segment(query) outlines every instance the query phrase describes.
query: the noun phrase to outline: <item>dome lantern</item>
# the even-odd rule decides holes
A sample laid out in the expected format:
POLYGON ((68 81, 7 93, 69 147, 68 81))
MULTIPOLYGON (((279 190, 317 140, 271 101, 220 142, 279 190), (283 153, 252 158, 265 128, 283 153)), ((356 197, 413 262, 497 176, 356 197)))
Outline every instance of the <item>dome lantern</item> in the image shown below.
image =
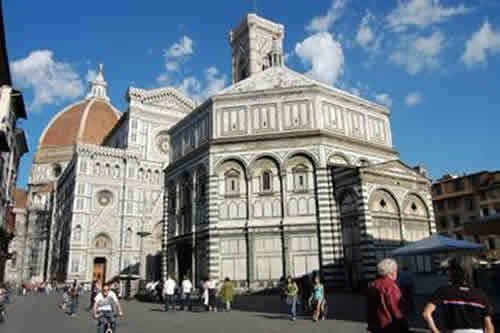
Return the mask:
POLYGON ((105 100, 105 101, 109 102, 110 100, 108 96, 107 95, 107 83, 104 78, 103 71, 103 65, 99 64, 97 71, 96 77, 91 81, 90 82, 90 87, 89 92, 86 97, 88 99, 96 98, 105 100))

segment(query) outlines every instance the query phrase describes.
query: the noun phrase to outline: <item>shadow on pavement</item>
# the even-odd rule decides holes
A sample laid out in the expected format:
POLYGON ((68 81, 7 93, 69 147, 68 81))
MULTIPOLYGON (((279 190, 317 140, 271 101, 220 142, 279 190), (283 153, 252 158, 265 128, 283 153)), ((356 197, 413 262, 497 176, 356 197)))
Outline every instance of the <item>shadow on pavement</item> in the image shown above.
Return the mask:
POLYGON ((266 319, 277 320, 289 320, 288 316, 284 315, 268 315, 258 314, 253 316, 257 317, 264 318, 266 319))

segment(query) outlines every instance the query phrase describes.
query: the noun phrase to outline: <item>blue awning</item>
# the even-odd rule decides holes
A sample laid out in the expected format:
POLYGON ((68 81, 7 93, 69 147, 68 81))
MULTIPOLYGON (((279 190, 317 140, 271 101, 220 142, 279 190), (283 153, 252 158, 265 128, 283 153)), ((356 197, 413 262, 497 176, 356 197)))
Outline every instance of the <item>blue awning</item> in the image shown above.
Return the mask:
POLYGON ((424 255, 428 255, 444 253, 459 252, 480 251, 486 249, 485 245, 462 240, 458 240, 442 236, 437 234, 431 236, 391 251, 391 256, 403 256, 424 255))

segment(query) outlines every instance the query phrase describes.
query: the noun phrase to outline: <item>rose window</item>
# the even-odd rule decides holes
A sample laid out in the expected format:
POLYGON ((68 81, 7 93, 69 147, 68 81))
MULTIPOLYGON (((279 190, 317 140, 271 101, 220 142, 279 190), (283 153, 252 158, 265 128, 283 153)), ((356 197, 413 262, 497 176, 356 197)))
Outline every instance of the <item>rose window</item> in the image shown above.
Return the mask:
POLYGON ((106 190, 104 190, 97 193, 97 201, 99 205, 103 207, 107 206, 111 204, 113 199, 113 195, 110 191, 106 190))
POLYGON ((168 135, 165 133, 160 133, 156 138, 156 147, 159 152, 166 155, 167 153, 168 155, 169 148, 169 144, 168 135))

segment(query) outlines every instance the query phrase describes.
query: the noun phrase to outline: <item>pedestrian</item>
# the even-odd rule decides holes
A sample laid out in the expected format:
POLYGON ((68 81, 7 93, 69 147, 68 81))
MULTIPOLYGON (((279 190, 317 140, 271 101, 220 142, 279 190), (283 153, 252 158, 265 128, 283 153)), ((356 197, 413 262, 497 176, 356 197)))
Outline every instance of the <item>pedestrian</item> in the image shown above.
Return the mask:
POLYGON ((225 305, 225 310, 228 312, 232 311, 231 310, 231 303, 233 302, 234 292, 234 287, 232 282, 229 277, 226 277, 221 288, 220 292, 220 296, 225 305))
POLYGON ((206 310, 209 311, 209 303, 208 284, 208 279, 202 279, 200 283, 200 298, 206 310))
POLYGON ((63 311, 67 311, 68 309, 68 304, 70 304, 70 298, 69 289, 67 288, 63 288, 62 302, 60 306, 60 307, 63 311))
POLYGON ((436 333, 440 332, 435 323, 432 315, 438 306, 443 309, 441 322, 443 323, 445 332, 456 333, 494 333, 494 327, 492 322, 493 310, 486 294, 482 291, 470 286, 471 278, 467 270, 467 263, 465 257, 458 257, 451 260, 448 268, 449 284, 436 290, 433 295, 424 307, 423 317, 428 327, 432 333, 436 333))
POLYGON ((366 292, 366 310, 368 327, 368 331, 375 333, 402 333, 409 332, 408 325, 400 309, 401 293, 399 288, 395 282, 397 278, 398 268, 396 261, 387 257, 377 264, 377 268, 378 278, 370 283, 366 292))
POLYGON ((183 303, 182 310, 186 310, 190 311, 192 310, 191 297, 193 286, 191 282, 186 275, 185 275, 181 284, 182 288, 182 295, 183 303))
POLYGON ((405 265, 399 275, 397 281, 399 287, 402 295, 402 308, 404 312, 407 316, 414 311, 414 278, 411 272, 409 271, 408 266, 405 265))
MULTIPOLYGON (((93 280, 90 288, 90 304, 87 310, 90 312, 93 308, 96 296, 97 296, 99 292, 97 284, 97 280, 93 280)), ((108 287, 109 289, 109 286, 108 287)))
POLYGON ((299 289, 296 282, 293 280, 291 276, 288 276, 287 280, 287 284, 285 288, 286 302, 286 303, 288 307, 288 312, 290 320, 295 321, 296 319, 296 312, 297 298, 299 291, 299 289))
POLYGON ((156 284, 155 288, 156 292, 157 297, 158 295, 158 300, 160 303, 164 303, 163 292, 164 283, 163 279, 160 279, 156 284))
POLYGON ((309 302, 310 303, 313 310, 312 317, 313 322, 319 321, 318 320, 322 312, 322 305, 324 301, 324 288, 320 281, 319 275, 314 277, 313 285, 313 289, 309 302))
POLYGON ((209 311, 212 311, 217 312, 217 282, 215 279, 209 278, 206 282, 206 287, 208 290, 208 301, 209 311))
POLYGON ((78 285, 73 284, 73 285, 70 290, 70 300, 71 298, 70 313, 69 313, 72 317, 76 316, 77 310, 78 312, 79 294, 79 290, 78 285))
POLYGON ((165 305, 165 312, 169 312, 169 307, 172 307, 172 311, 174 312, 176 311, 175 296, 176 283, 169 275, 164 283, 163 291, 164 295, 165 305))

